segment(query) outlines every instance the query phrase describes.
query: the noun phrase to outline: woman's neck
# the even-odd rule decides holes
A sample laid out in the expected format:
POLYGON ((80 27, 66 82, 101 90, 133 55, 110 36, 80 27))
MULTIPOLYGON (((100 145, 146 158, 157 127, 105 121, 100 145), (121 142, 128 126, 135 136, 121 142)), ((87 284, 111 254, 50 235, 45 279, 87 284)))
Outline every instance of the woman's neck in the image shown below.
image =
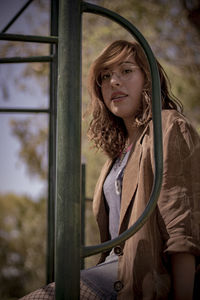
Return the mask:
POLYGON ((124 122, 126 127, 127 133, 127 144, 130 145, 133 141, 137 132, 137 126, 136 128, 133 124, 133 121, 128 121, 130 122, 125 121, 127 122, 124 122))

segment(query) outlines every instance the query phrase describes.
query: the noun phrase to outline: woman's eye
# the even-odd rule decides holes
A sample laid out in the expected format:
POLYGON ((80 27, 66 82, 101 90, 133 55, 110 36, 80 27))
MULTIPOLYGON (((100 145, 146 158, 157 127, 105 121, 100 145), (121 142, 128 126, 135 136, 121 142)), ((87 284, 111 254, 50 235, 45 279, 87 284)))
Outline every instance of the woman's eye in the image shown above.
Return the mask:
POLYGON ((104 74, 101 76, 101 80, 104 81, 109 79, 110 77, 110 73, 105 73, 107 74, 104 74))
POLYGON ((132 69, 124 69, 122 72, 123 74, 127 74, 132 72, 132 69))

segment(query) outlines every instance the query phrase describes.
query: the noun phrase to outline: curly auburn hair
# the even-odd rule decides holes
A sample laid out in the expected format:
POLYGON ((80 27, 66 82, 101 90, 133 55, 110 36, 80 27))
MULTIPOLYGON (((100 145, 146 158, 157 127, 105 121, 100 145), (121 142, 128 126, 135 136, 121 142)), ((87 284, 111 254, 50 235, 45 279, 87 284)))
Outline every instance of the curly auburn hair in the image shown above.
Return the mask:
MULTIPOLYGON (((112 68, 113 65, 121 61, 125 58, 131 55, 133 56, 137 64, 144 74, 145 82, 142 94, 141 105, 139 111, 133 119, 133 126, 137 127, 142 126, 151 120, 152 116, 151 99, 151 91, 152 87, 151 82, 151 77, 148 60, 141 46, 136 42, 131 42, 123 40, 117 40, 106 47, 97 59, 93 63, 90 68, 88 83, 88 87, 91 99, 90 107, 90 111, 92 115, 92 119, 89 126, 88 133, 89 138, 93 141, 97 149, 101 149, 112 159, 116 158, 124 148, 127 137, 127 132, 123 120, 115 115, 107 109, 102 96, 101 88, 99 84, 101 71, 106 68, 112 68)), ((157 60, 156 60, 159 72, 161 85, 161 89, 162 109, 174 109, 182 112, 182 105, 178 99, 172 94, 169 80, 164 70, 157 60)))

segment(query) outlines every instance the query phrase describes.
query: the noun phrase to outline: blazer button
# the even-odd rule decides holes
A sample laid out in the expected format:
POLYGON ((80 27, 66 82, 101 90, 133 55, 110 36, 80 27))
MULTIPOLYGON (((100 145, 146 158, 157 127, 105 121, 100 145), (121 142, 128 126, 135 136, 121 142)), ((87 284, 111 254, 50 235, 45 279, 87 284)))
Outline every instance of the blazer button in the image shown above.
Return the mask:
POLYGON ((114 290, 117 292, 121 291, 124 285, 123 284, 121 281, 116 281, 114 284, 114 290))
POLYGON ((117 246, 115 247, 114 248, 114 253, 119 256, 123 255, 123 251, 121 246, 117 246))

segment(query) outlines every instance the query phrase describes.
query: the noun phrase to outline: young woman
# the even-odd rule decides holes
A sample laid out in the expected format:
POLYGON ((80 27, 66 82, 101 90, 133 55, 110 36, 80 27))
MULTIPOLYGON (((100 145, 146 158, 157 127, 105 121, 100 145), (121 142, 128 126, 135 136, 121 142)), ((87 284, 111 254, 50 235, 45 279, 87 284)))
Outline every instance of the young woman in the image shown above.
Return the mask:
MULTIPOLYGON (((162 110, 163 150, 164 161, 163 180, 161 191, 156 208, 146 223, 138 232, 125 242, 117 246, 109 253, 103 253, 98 265, 93 268, 81 271, 81 299, 113 299, 156 300, 160 299, 189 300, 193 298, 195 274, 200 254, 200 138, 189 122, 181 113, 182 105, 170 94, 167 78, 162 68, 158 62, 161 84, 162 110)), ((90 69, 89 84, 91 102, 92 118, 89 129, 89 135, 92 141, 107 154, 108 160, 102 169, 100 176, 95 189, 93 206, 100 232, 101 242, 114 238, 131 226, 139 217, 144 210, 151 194, 154 175, 153 136, 151 102, 151 79, 148 63, 142 48, 138 43, 119 40, 108 46, 95 61, 90 69)))

